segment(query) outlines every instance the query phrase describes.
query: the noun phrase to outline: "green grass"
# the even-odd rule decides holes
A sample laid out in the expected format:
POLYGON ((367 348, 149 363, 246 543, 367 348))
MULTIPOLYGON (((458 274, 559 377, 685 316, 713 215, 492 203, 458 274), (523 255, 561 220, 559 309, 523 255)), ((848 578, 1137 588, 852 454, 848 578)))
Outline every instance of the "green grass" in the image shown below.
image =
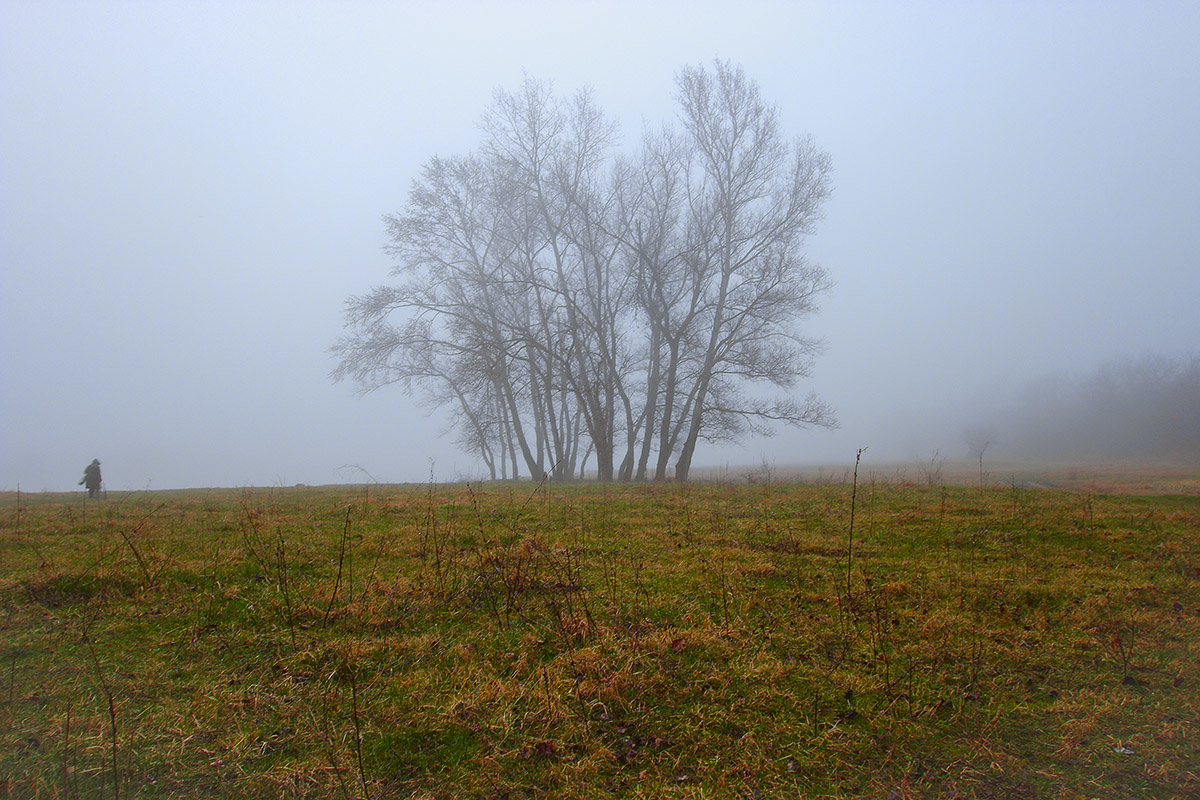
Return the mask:
POLYGON ((0 795, 15 798, 181 797, 510 798, 547 797, 1182 798, 1200 795, 1200 496, 1138 496, 1001 486, 985 489, 864 480, 860 474, 847 594, 851 485, 451 486, 137 492, 92 502, 66 495, 0 495, 0 795))

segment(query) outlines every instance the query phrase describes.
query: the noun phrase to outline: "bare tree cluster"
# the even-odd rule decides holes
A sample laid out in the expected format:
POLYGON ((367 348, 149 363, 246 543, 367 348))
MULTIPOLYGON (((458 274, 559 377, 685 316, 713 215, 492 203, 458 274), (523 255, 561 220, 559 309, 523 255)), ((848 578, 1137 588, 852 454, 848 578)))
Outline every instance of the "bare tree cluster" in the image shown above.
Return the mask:
POLYGON ((365 392, 396 382, 450 413, 459 445, 478 454, 494 478, 581 475, 592 459, 599 480, 687 478, 698 442, 731 440, 748 432, 769 433, 775 421, 802 426, 833 425, 832 411, 812 394, 798 401, 792 392, 820 350, 820 343, 802 335, 797 326, 831 285, 824 269, 805 260, 803 248, 829 192, 830 159, 809 140, 785 137, 776 111, 738 67, 717 61, 711 69, 686 67, 676 78, 680 125, 645 134, 635 154, 619 153, 618 131, 585 91, 561 100, 547 85, 528 78, 517 91, 498 91, 483 120, 484 144, 470 155, 431 159, 414 183, 403 212, 385 218, 397 284, 380 286, 346 301, 347 333, 334 345, 336 380, 351 379, 365 392), (774 387, 781 396, 766 400, 761 387, 774 387))

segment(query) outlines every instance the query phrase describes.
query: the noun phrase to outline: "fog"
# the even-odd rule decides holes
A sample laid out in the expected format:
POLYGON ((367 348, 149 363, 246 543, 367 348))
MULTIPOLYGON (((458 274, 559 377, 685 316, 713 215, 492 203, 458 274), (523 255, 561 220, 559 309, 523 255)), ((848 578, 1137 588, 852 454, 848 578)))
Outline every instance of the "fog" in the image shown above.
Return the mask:
POLYGON ((396 387, 362 397, 328 378, 345 298, 389 279, 382 216, 400 210, 416 173, 433 156, 468 152, 479 142, 478 121, 496 87, 515 88, 528 73, 566 94, 589 85, 599 106, 617 117, 631 147, 644 127, 673 119, 674 77, 681 67, 722 58, 741 65, 796 135, 808 133, 832 157, 834 191, 807 252, 837 283, 805 330, 828 344, 807 384, 838 412, 837 430, 791 431, 698 451, 695 465, 852 464, 857 447, 892 460, 966 455, 965 428, 996 423, 998 442, 1027 436, 1012 413, 1040 380, 1079 381, 1110 364, 1151 356, 1188 360, 1200 349, 1200 58, 1200 5, 1192 3, 810 3, 804 2, 82 3, 7 1, 0 15, 0 490, 70 490, 91 458, 101 459, 107 489, 449 480, 480 475, 477 462, 440 436, 446 424, 396 387))

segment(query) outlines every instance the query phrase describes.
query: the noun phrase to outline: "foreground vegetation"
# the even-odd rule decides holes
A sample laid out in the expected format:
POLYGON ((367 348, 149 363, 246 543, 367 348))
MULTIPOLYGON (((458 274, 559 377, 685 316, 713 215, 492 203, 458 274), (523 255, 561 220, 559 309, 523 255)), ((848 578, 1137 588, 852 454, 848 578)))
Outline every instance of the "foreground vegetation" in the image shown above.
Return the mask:
POLYGON ((4 495, 0 516, 0 794, 10 797, 342 797, 346 798, 705 797, 946 797, 1181 798, 1200 794, 1200 496, 1126 497, 1087 491, 904 484, 860 476, 855 484, 348 487, 136 493, 90 502, 63 495, 4 495))

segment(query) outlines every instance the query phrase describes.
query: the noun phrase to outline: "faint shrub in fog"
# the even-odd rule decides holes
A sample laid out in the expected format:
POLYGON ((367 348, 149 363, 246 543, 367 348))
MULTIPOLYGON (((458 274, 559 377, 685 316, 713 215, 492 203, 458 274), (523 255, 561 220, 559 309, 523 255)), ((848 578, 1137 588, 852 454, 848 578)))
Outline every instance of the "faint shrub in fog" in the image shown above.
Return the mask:
POLYGON ((941 455, 940 451, 935 451, 928 460, 918 461, 917 466, 918 471, 921 477, 921 481, 931 487, 942 483, 944 476, 944 468, 947 458, 941 455))
POLYGON ((967 454, 969 458, 978 460, 980 486, 984 486, 984 478, 983 461, 984 455, 989 448, 996 440, 996 434, 992 426, 975 426, 965 431, 963 435, 964 440, 967 445, 967 454))

